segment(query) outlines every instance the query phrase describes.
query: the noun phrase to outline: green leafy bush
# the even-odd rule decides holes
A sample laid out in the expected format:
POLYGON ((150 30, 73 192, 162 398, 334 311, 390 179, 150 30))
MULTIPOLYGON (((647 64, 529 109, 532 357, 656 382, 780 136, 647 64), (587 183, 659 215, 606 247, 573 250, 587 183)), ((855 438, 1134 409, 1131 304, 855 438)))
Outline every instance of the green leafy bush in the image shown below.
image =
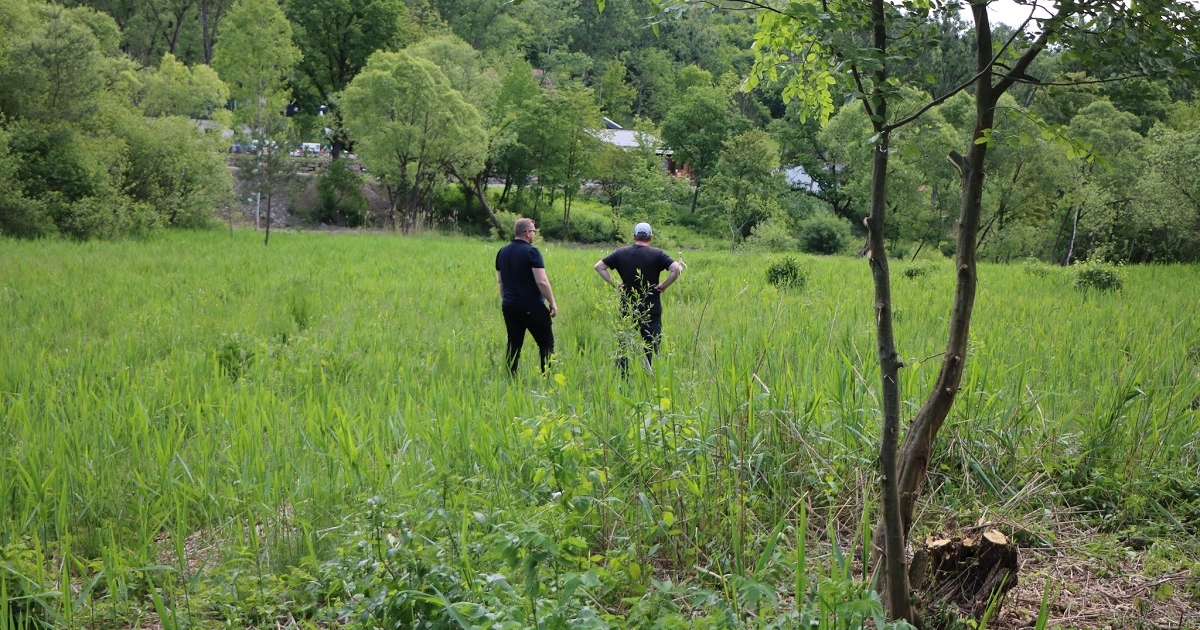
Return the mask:
POLYGON ((1123 278, 1116 267, 1103 263, 1091 261, 1076 265, 1072 268, 1073 286, 1078 290, 1089 292, 1094 291, 1098 292, 1121 291, 1123 287, 1123 278))
POLYGON ((929 275, 936 269, 932 263, 925 261, 909 264, 902 272, 903 276, 909 279, 915 279, 929 275))
POLYGON ((348 227, 357 227, 363 224, 368 202, 362 190, 362 176, 346 167, 345 160, 332 160, 328 171, 320 176, 317 181, 318 204, 314 218, 317 222, 333 225, 344 225, 348 227))
MULTIPOLYGON (((574 208, 571 213, 569 229, 570 233, 570 241, 582 243, 602 243, 618 241, 620 237, 617 233, 616 224, 611 217, 606 217, 591 213, 579 208, 574 208)), ((564 240, 562 215, 557 216, 551 215, 541 217, 537 224, 541 234, 547 238, 564 240)))
POLYGON ((891 241, 887 245, 886 250, 890 259, 902 260, 908 258, 912 252, 911 248, 908 244, 891 241))
POLYGON ((851 239, 850 225, 845 221, 831 215, 818 215, 804 221, 799 228, 799 239, 801 249, 807 253, 827 255, 838 253, 847 247, 851 239))
POLYGON ((771 251, 788 251, 795 250, 798 245, 796 238, 789 232, 783 220, 772 218, 758 224, 753 228, 753 233, 747 240, 748 244, 771 251))
POLYGON ((1030 257, 1025 259, 1022 265, 1023 272, 1027 275, 1035 277, 1047 277, 1054 269, 1054 267, 1034 257, 1030 257))
POLYGON ((807 283, 807 272, 794 257, 788 256, 773 261, 769 266, 766 275, 769 284, 786 289, 803 289, 807 283))

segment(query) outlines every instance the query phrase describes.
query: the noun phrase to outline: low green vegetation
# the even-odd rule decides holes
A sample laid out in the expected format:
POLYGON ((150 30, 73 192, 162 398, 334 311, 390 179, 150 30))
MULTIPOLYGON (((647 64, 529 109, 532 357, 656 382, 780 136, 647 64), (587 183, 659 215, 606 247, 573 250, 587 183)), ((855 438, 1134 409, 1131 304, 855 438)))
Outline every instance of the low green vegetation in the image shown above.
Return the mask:
POLYGON ((807 273, 795 257, 791 256, 785 256, 771 262, 767 267, 766 278, 768 284, 781 288, 803 289, 807 283, 807 273))
POLYGON ((1123 279, 1119 270, 1111 265, 1091 261, 1072 267, 1070 271, 1073 278, 1073 284, 1076 289, 1086 292, 1093 291, 1100 292, 1121 291, 1123 287, 1123 279))
MULTIPOLYGON (((278 233, 268 249, 253 232, 178 232, 141 242, 0 242, 0 623, 19 628, 89 626, 240 627, 282 624, 364 627, 622 628, 859 627, 880 609, 858 573, 864 537, 876 512, 877 374, 869 271, 862 260, 808 256, 794 260, 808 278, 805 291, 784 291, 767 281, 773 258, 749 252, 686 251, 688 270, 665 296, 665 351, 652 373, 636 371, 625 381, 614 367, 616 300, 590 269, 602 250, 542 245, 561 311, 555 323, 557 356, 550 374, 540 376, 528 360, 515 380, 501 367, 504 341, 492 262, 497 243, 463 238, 278 233)), ((1073 277, 1057 268, 984 265, 962 393, 940 437, 917 537, 939 526, 943 516, 999 522, 1022 547, 1054 547, 1060 522, 1085 523, 1097 540, 1156 549, 1148 573, 1179 575, 1194 589, 1200 498, 1196 477, 1200 397, 1196 269, 1182 266, 1127 267, 1122 292, 1073 292, 1073 277)), ((912 410, 935 375, 954 274, 940 262, 931 272, 897 287, 894 318, 906 367, 900 372, 903 407, 912 410)))

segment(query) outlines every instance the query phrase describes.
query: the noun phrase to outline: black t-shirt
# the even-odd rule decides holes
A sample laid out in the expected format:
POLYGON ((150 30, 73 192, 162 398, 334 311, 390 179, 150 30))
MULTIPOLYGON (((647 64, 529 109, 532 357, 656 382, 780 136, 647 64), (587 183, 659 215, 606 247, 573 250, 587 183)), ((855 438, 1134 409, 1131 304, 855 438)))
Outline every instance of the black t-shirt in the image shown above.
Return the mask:
POLYGON ((624 285, 624 304, 633 305, 652 315, 658 315, 662 312, 660 293, 653 288, 659 283, 660 272, 667 270, 675 261, 661 249, 650 246, 634 244, 618 249, 602 260, 605 265, 617 271, 624 285))
POLYGON ((521 239, 515 239, 498 251, 495 264, 500 274, 502 285, 502 307, 530 310, 544 306, 543 298, 533 275, 533 269, 545 267, 543 259, 538 249, 521 239))

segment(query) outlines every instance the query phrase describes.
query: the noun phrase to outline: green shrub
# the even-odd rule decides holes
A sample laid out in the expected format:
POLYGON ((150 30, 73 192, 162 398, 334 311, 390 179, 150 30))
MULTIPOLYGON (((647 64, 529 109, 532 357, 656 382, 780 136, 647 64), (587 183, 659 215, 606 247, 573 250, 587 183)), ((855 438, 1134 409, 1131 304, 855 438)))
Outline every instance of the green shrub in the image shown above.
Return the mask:
POLYGON ((932 263, 925 261, 909 264, 902 272, 905 277, 909 279, 915 279, 929 275, 935 270, 935 266, 932 263))
MULTIPOLYGON (((615 223, 611 217, 604 217, 579 209, 573 209, 570 218, 570 238, 565 240, 582 243, 606 243, 620 240, 615 223)), ((545 216, 536 224, 544 237, 554 239, 563 239, 563 223, 561 213, 556 216, 545 216)))
POLYGON ((912 252, 911 248, 908 244, 891 241, 887 244, 886 250, 890 259, 901 260, 908 258, 912 252))
POLYGON ((938 248, 942 255, 948 258, 953 258, 956 253, 956 241, 942 241, 938 243, 938 248))
POLYGON ((1094 291, 1098 292, 1121 291, 1123 287, 1123 279, 1116 267, 1107 264, 1098 262, 1086 262, 1072 267, 1073 285, 1077 290, 1087 292, 1094 291))
POLYGON ((789 251, 797 249, 798 243, 794 236, 790 233, 782 220, 776 219, 770 219, 760 223, 753 228, 752 235, 746 240, 749 245, 772 251, 789 251))
POLYGON ((1034 257, 1029 257, 1024 260, 1022 266, 1023 272, 1027 275, 1035 277, 1046 277, 1055 269, 1050 265, 1034 257))
POLYGON ((58 230, 54 223, 53 219, 45 205, 16 195, 5 196, 0 192, 0 235, 22 238, 38 238, 57 234, 58 230))
POLYGON ((368 203, 362 189, 362 176, 346 167, 345 161, 340 159, 331 161, 329 170, 318 178, 316 185, 318 197, 318 204, 314 218, 317 222, 334 225, 344 225, 348 227, 357 227, 363 224, 368 203))
POLYGON ((804 221, 799 228, 799 239, 801 249, 807 253, 828 255, 838 253, 847 247, 851 239, 850 225, 845 220, 829 215, 818 215, 804 221))
POLYGON ((783 289, 803 289, 807 283, 807 272, 794 257, 788 256, 773 261, 769 266, 766 273, 768 283, 783 289))

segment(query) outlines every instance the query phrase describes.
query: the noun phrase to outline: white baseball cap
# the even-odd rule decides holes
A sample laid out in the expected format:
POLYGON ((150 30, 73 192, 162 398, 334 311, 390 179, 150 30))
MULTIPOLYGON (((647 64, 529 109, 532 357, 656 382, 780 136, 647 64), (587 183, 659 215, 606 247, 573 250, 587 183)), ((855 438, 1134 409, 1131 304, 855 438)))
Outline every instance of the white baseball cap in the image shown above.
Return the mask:
POLYGON ((642 222, 635 225, 634 230, 634 237, 649 237, 653 236, 651 227, 648 223, 642 222))

